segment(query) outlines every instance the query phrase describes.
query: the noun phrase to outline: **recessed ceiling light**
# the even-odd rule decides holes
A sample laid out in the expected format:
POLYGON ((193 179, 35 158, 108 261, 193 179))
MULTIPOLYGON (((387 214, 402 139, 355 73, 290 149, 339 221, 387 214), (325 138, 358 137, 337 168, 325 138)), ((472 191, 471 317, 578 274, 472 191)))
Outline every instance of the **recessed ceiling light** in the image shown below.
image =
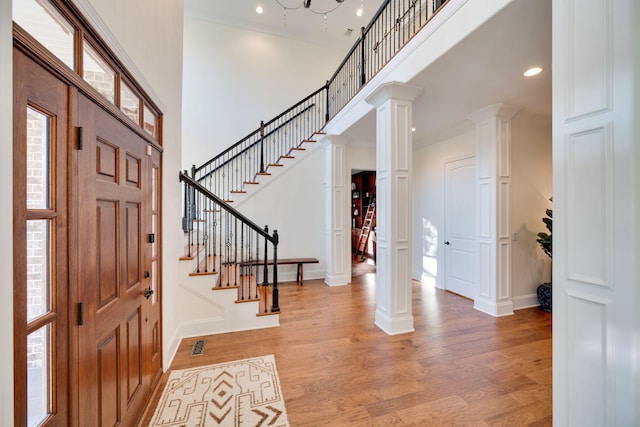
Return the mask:
POLYGON ((416 131, 416 128, 414 127, 412 127, 411 131, 414 132, 416 131))
POLYGON ((523 73, 524 76, 529 77, 534 76, 539 74, 544 70, 540 67, 533 67, 531 68, 530 68, 523 73))
POLYGON ((357 10, 356 14, 359 18, 360 17, 363 15, 363 8, 361 7, 358 9, 357 10))
POLYGON ((263 9, 262 6, 258 5, 256 8, 256 12, 259 14, 262 14, 263 13, 263 9))

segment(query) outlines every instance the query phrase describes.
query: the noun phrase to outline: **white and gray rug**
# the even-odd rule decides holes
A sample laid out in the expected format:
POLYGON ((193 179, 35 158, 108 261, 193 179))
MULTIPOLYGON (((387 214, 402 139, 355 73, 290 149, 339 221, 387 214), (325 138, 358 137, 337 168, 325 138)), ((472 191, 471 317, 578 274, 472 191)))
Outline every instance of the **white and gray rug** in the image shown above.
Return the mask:
POLYGON ((149 427, 166 427, 251 426, 289 426, 286 411, 273 355, 252 358, 188 369, 172 371, 160 399, 149 427))

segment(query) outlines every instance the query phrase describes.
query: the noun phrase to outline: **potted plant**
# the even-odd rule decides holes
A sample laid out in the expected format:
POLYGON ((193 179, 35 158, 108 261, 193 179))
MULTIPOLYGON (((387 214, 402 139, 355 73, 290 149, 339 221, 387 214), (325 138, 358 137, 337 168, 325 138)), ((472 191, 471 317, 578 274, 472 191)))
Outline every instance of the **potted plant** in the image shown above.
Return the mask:
MULTIPOLYGON (((540 232, 536 235, 539 237, 535 240, 538 242, 545 254, 552 258, 552 209, 546 209, 546 217, 543 217, 542 220, 546 226, 548 233, 544 232, 540 232)), ((544 283, 538 286, 537 291, 537 295, 540 306, 543 311, 551 312, 552 306, 552 282, 544 283)))

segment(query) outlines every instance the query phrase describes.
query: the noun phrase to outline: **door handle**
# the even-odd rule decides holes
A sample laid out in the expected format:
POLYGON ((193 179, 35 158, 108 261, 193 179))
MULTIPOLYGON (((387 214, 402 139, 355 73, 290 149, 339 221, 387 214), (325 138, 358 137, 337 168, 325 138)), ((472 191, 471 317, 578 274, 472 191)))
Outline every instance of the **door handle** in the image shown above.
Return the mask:
POLYGON ((446 245, 450 245, 450 242, 449 241, 445 241, 444 244, 446 245))
POLYGON ((150 287, 149 287, 144 290, 144 297, 147 299, 149 299, 154 292, 150 287))

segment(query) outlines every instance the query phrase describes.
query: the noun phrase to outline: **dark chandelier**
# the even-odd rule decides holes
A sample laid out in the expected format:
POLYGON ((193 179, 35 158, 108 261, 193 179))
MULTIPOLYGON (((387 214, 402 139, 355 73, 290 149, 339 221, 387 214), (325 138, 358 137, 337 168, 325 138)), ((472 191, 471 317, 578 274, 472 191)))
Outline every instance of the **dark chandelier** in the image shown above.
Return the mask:
MULTIPOLYGON (((286 28, 287 20, 287 12, 291 10, 296 10, 302 8, 302 7, 310 11, 315 14, 323 16, 324 22, 324 29, 326 32, 327 26, 327 15, 337 10, 342 4, 345 0, 336 0, 336 5, 325 10, 314 9, 311 4, 313 0, 303 0, 292 7, 282 2, 285 0, 274 0, 283 8, 284 20, 284 25, 286 28)), ((360 7, 357 13, 360 17, 363 12, 363 0, 360 0, 360 7)))

